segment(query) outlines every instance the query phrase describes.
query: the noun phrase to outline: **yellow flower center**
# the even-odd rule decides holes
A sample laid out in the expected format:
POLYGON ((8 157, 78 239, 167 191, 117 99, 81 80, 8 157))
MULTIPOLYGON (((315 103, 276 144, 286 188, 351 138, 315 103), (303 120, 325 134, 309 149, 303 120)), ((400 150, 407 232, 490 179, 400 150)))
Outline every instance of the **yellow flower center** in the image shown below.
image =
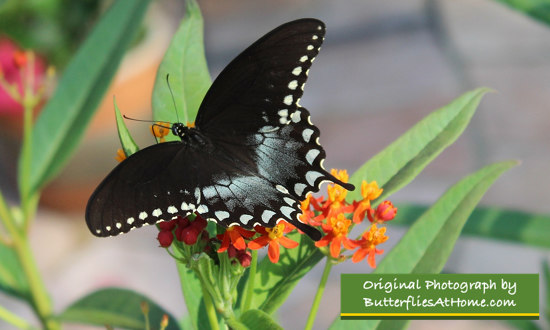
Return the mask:
MULTIPOLYGON (((330 203, 340 203, 344 201, 347 194, 347 190, 339 185, 329 185, 327 188, 330 203)), ((347 183, 349 178, 349 176, 346 170, 340 170, 332 169, 331 174, 341 181, 347 183)))
POLYGON ((277 239, 283 236, 285 227, 286 226, 282 223, 280 223, 278 224, 272 228, 265 228, 266 232, 267 232, 270 239, 273 240, 277 239))
POLYGON ((347 235, 349 227, 351 224, 351 220, 346 219, 344 215, 340 213, 336 217, 332 217, 329 219, 329 223, 333 230, 333 234, 336 236, 347 235))

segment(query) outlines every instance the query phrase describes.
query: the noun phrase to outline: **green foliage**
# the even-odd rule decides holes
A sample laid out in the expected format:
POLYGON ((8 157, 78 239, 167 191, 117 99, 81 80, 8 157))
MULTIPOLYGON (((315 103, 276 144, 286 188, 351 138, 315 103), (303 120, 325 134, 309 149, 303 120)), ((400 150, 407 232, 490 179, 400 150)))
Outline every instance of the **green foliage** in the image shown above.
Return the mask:
POLYGON ((13 249, 2 244, 0 244, 0 291, 24 299, 30 299, 28 285, 16 253, 13 249))
POLYGON ((67 67, 62 76, 53 96, 42 110, 34 126, 31 146, 32 156, 30 160, 30 172, 19 171, 19 179, 22 191, 35 192, 56 175, 68 160, 81 139, 90 120, 109 85, 114 74, 129 44, 135 35, 140 25, 141 20, 149 4, 148 0, 141 1, 116 1, 95 27, 67 67))
POLYGON ((114 99, 115 116, 117 125, 117 129, 120 142, 123 150, 126 156, 130 156, 131 155, 139 150, 139 148, 133 139, 125 124, 124 120, 116 103, 116 100, 114 99))
POLYGON ((92 293, 80 299, 71 305, 58 316, 59 319, 68 322, 72 322, 97 325, 102 326, 109 325, 113 327, 122 327, 128 329, 144 329, 146 325, 145 318, 141 305, 143 302, 147 303, 149 311, 148 315, 149 319, 149 324, 154 328, 159 328, 160 323, 164 314, 168 315, 169 321, 167 329, 180 329, 177 320, 157 304, 145 296, 129 290, 117 288, 105 288, 92 293))
POLYGON ((268 258, 264 258, 258 266, 258 274, 255 279, 254 286, 254 293, 251 306, 260 309, 269 314, 271 314, 279 308, 283 303, 302 277, 310 271, 324 256, 319 249, 315 247, 313 241, 305 235, 295 232, 286 236, 295 241, 299 242, 299 247, 292 249, 281 249, 280 257, 278 263, 274 264, 268 258))
MULTIPOLYGON (((491 90, 485 88, 481 88, 464 94, 453 102, 432 113, 423 119, 395 141, 364 164, 351 176, 350 182, 360 187, 362 180, 372 181, 376 180, 379 186, 383 187, 384 191, 378 200, 383 200, 410 182, 428 164, 442 151, 456 140, 465 129, 478 106, 482 96, 491 90)), ((361 199, 360 188, 348 194, 348 201, 361 199)))
POLYGON ((270 315, 260 310, 251 309, 242 314, 239 321, 250 329, 255 329, 278 330, 284 329, 279 325, 272 319, 270 315))
POLYGON ((550 25, 550 1, 546 0, 496 0, 502 3, 535 19, 547 25, 550 25))
MULTIPOLYGON (((464 227, 463 234, 507 241, 515 243, 529 245, 537 247, 550 248, 550 244, 547 233, 550 232, 550 216, 541 214, 535 214, 521 211, 505 209, 493 207, 477 207, 472 213, 469 220, 464 227)), ((409 225, 413 223, 420 215, 426 211, 428 207, 424 205, 400 204, 397 218, 391 224, 400 224, 409 225)))
MULTIPOLYGON (((204 53, 203 38, 203 20, 196 1, 186 1, 187 7, 187 12, 166 53, 159 67, 152 97, 153 115, 154 121, 181 122, 185 120, 193 121, 198 111, 199 106, 211 83, 210 77, 204 53), (173 100, 168 88, 166 79, 169 73, 169 82, 174 95, 173 100), (189 118, 184 114, 186 111, 189 118)), ((176 136, 170 134, 166 137, 167 141, 178 139, 176 136)))

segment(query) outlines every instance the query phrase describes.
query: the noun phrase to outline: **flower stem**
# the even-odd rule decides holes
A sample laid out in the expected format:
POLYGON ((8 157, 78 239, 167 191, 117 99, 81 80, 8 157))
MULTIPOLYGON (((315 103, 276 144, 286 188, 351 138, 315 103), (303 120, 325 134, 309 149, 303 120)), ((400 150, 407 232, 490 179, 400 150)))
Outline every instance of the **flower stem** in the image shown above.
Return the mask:
POLYGON ((244 299, 241 306, 241 313, 243 313, 250 309, 252 299, 254 290, 254 285, 255 277, 257 272, 258 250, 252 250, 252 256, 248 279, 245 294, 244 299))
POLYGON ((0 319, 4 319, 3 320, 19 329, 32 329, 32 326, 25 320, 14 314, 6 309, 0 305, 0 319))
POLYGON ((313 302, 307 321, 306 325, 304 329, 311 330, 313 327, 322 296, 333 264, 332 263, 329 258, 326 258, 326 262, 325 266, 320 283, 313 302))
POLYGON ((217 318, 216 312, 214 307, 212 299, 209 293, 206 289, 203 283, 201 283, 202 292, 203 294, 203 298, 205 305, 207 316, 210 324, 210 328, 213 330, 219 330, 219 324, 217 318))

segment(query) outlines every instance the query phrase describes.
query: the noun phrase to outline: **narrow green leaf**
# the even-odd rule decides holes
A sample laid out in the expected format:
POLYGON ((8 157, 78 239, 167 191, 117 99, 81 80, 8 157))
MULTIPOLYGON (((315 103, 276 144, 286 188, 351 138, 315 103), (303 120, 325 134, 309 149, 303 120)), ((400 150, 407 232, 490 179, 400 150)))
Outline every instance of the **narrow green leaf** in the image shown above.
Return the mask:
MULTIPOLYGON (((211 84, 211 80, 206 62, 203 43, 203 22, 200 10, 195 0, 186 1, 187 6, 186 14, 167 51, 159 67, 152 96, 153 117, 155 121, 182 122, 186 119, 184 112, 188 112, 188 121, 194 121, 201 102, 211 84), (173 100, 165 79, 168 73, 170 85, 174 94, 173 100), (174 101, 177 106, 174 110, 174 101)), ((174 140, 178 138, 170 134, 165 139, 174 140)))
POLYGON ((113 98, 118 135, 121 143, 122 148, 124 152, 127 157, 131 155, 139 150, 139 148, 133 139, 125 124, 124 120, 116 103, 116 100, 113 98))
POLYGON ((20 263, 14 250, 0 243, 0 291, 1 291, 10 295, 30 301, 30 296, 28 284, 20 263))
MULTIPOLYGON (((186 306, 189 313, 189 318, 195 329, 208 329, 210 325, 206 311, 205 305, 203 299, 203 294, 200 281, 193 271, 180 262, 176 262, 179 274, 182 291, 186 306)), ((174 250, 174 253, 178 254, 178 250, 174 250)))
POLYGON ((544 23, 550 26, 550 2, 545 0, 496 0, 512 8, 544 23))
POLYGON ((297 232, 288 235, 289 239, 299 242, 299 247, 292 249, 281 248, 279 261, 275 264, 271 263, 270 258, 265 258, 260 262, 254 285, 254 294, 251 305, 253 308, 257 308, 269 314, 277 310, 282 304, 302 277, 320 261, 324 256, 314 244, 310 238, 297 232))
MULTIPOLYGON (((374 273, 439 273, 447 260, 466 221, 481 198, 494 181, 504 172, 518 163, 514 161, 507 161, 487 166, 463 179, 454 185, 429 209, 420 217, 398 243, 379 264, 374 273)), ((362 322, 365 328, 388 328, 393 324, 398 328, 403 327, 402 323, 391 323, 395 321, 367 320, 362 322)), ((345 325, 347 321, 338 319, 334 322, 335 329, 345 325)))
POLYGON ((284 329, 272 319, 270 315, 260 310, 254 310, 249 310, 242 314, 240 318, 240 322, 247 326, 250 329, 280 330, 284 329))
POLYGON ((82 298, 71 305, 57 317, 63 321, 97 325, 102 326, 109 325, 115 327, 120 327, 130 329, 145 329, 144 315, 141 308, 141 303, 146 302, 149 307, 149 317, 151 328, 159 328, 163 315, 168 315, 169 319, 169 323, 167 329, 180 329, 177 320, 156 303, 143 295, 130 290, 115 288, 105 288, 92 293, 82 298))
POLYGON ((464 224, 481 198, 494 181, 505 171, 518 164, 515 160, 490 165, 464 178, 452 187, 426 212, 420 217, 401 240, 388 254, 376 269, 375 273, 439 273, 443 267, 448 256, 451 252, 455 242, 463 228, 464 224))
MULTIPOLYGON (((459 137, 468 124, 476 109, 483 95, 490 91, 485 87, 466 93, 448 105, 434 112, 426 117, 382 151, 373 157, 351 176, 350 182, 360 187, 362 180, 376 181, 384 190, 379 200, 386 198, 410 182, 428 164, 442 151, 459 137)), ((361 199, 360 188, 348 194, 348 201, 361 199)))
POLYGON ((32 159, 29 186, 31 192, 39 189, 57 173, 68 160, 83 135, 90 120, 109 85, 122 57, 139 28, 145 12, 150 1, 146 0, 138 1, 116 1, 100 20, 67 67, 53 96, 41 112, 35 124, 32 134, 32 159))
MULTIPOLYGON (((469 219, 464 227, 463 234, 508 241, 537 247, 550 248, 550 244, 547 233, 550 232, 550 216, 546 215, 529 213, 521 211, 505 209, 494 207, 478 207, 472 213, 469 219)), ((396 224, 411 225, 420 215, 426 211, 428 207, 424 205, 410 205, 398 205, 398 216, 391 223, 396 224)))
POLYGON ((546 301, 545 308, 544 317, 548 322, 550 319, 550 267, 547 261, 543 261, 543 277, 546 289, 546 301))

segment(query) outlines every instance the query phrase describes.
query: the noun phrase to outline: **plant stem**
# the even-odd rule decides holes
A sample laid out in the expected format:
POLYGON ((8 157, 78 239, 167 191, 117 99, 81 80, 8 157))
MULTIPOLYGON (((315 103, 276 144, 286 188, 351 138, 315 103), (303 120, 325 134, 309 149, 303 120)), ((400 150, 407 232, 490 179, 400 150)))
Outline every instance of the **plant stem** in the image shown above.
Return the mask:
POLYGON ((27 237, 16 232, 16 235, 12 236, 13 240, 13 246, 26 277, 29 286, 33 301, 33 306, 42 323, 46 329, 60 329, 59 323, 55 320, 51 318, 53 313, 51 302, 33 257, 27 237))
POLYGON ((304 329, 311 330, 313 327, 322 296, 332 267, 332 263, 327 256, 325 266, 320 283, 313 302, 307 321, 306 325, 304 329))
POLYGON ((0 305, 0 319, 2 319, 16 327, 20 329, 32 329, 33 327, 25 320, 14 314, 6 309, 0 305))
POLYGON ((243 313, 250 309, 251 302, 253 297, 255 277, 257 272, 257 268, 258 252, 257 250, 252 250, 252 257, 246 289, 244 299, 241 308, 241 313, 243 313))
POLYGON ((205 305, 207 316, 212 330, 219 330, 219 326, 215 309, 210 295, 205 288, 204 284, 202 282, 201 284, 202 291, 203 295, 203 298, 205 305))

